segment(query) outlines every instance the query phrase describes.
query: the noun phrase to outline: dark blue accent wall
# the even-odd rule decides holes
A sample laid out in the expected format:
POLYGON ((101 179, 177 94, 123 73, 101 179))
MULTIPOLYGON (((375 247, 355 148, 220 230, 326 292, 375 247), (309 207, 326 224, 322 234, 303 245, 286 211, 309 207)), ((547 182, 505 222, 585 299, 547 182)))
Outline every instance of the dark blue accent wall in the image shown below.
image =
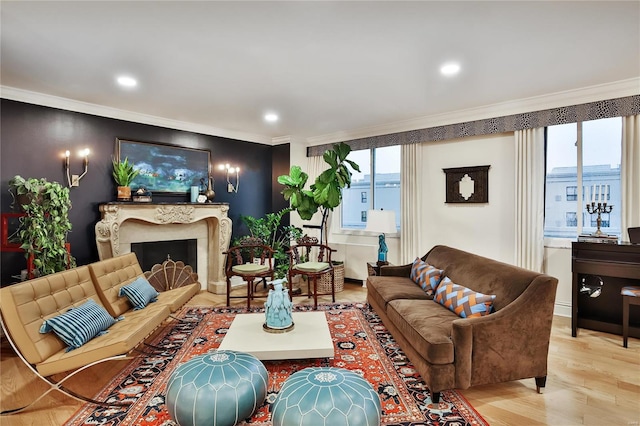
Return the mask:
MULTIPOLYGON (((85 147, 91 150, 88 173, 81 181, 79 186, 71 189, 72 209, 70 215, 73 229, 69 237, 73 254, 81 266, 98 260, 95 242, 94 224, 100 220, 99 204, 116 200, 116 188, 111 175, 111 162, 114 152, 116 138, 138 141, 159 142, 184 147, 210 150, 216 195, 215 201, 230 203, 229 215, 233 223, 233 237, 246 233, 238 221, 241 214, 260 217, 266 213, 279 210, 288 206, 280 193, 282 188, 276 181, 277 175, 289 173, 289 144, 272 146, 119 120, 2 99, 0 103, 0 211, 10 212, 11 197, 8 191, 8 181, 17 174, 26 177, 44 178, 67 185, 62 162, 64 150, 71 150, 71 174, 82 174, 82 160, 74 154, 85 147), (224 162, 239 166, 241 170, 239 192, 227 193, 224 173, 215 167, 224 162)), ((11 282, 11 275, 17 275, 27 265, 22 253, 2 252, 1 257, 1 281, 3 285, 11 282)), ((161 196, 156 194, 153 198, 154 202, 187 202, 189 196, 161 196)))

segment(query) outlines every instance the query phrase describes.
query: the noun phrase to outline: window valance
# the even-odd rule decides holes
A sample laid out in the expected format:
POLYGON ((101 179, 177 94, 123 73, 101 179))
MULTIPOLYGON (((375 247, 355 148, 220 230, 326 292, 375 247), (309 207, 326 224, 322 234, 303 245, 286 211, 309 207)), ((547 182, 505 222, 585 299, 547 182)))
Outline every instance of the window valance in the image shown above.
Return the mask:
MULTIPOLYGON (((589 120, 640 114, 640 95, 631 96, 543 110, 440 126, 362 138, 344 141, 350 145, 353 150, 358 150, 397 145, 420 143, 507 132, 589 120)), ((326 149, 330 149, 333 143, 307 147, 307 156, 321 156, 326 149)))

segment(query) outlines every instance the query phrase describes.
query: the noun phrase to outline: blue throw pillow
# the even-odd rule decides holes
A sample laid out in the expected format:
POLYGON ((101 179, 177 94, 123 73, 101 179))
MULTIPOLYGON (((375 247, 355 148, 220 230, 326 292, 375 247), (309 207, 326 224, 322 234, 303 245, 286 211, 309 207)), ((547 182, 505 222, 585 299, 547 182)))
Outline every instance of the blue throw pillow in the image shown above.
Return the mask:
POLYGON ((118 296, 126 296, 134 308, 134 310, 142 309, 152 302, 156 301, 159 294, 144 277, 139 277, 128 285, 121 287, 118 296))
POLYGON ((93 300, 89 298, 84 304, 70 309, 66 312, 62 314, 44 321, 39 331, 43 334, 52 331, 68 346, 67 351, 75 349, 81 346, 96 336, 106 333, 105 330, 117 321, 109 315, 107 311, 93 300))

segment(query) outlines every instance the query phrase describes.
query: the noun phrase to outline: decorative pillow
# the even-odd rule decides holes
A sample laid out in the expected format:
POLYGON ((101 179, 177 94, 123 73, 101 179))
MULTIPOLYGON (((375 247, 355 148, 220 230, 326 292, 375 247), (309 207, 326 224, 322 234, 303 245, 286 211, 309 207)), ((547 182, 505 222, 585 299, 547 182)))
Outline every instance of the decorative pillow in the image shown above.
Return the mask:
POLYGON ((62 314, 44 321, 39 331, 43 334, 52 331, 66 344, 68 345, 67 352, 81 346, 96 336, 106 333, 105 330, 117 321, 109 315, 107 311, 93 300, 89 298, 84 304, 70 309, 66 312, 62 314))
POLYGON ((155 302, 159 294, 144 277, 139 277, 128 285, 121 287, 118 294, 120 296, 126 296, 136 311, 145 307, 151 302, 155 302))
POLYGON ((448 308, 462 318, 470 318, 488 315, 491 311, 493 302, 496 296, 494 295, 485 295, 454 283, 446 276, 437 289, 435 293, 434 301, 448 308))
POLYGON ((417 284, 429 295, 433 294, 433 293, 439 285, 443 275, 443 271, 434 267, 418 258, 416 258, 411 267, 410 278, 417 284))

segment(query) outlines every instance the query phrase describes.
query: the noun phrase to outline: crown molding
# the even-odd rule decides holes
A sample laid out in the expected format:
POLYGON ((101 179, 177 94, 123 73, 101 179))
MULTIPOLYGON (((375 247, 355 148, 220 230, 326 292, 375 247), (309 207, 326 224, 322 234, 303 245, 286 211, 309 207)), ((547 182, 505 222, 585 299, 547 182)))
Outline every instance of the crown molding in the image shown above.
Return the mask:
POLYGON ((230 130, 204 125, 159 117, 90 103, 25 90, 7 86, 0 86, 0 97, 6 99, 76 112, 99 116, 133 122, 186 131, 208 135, 258 143, 272 146, 272 138, 267 136, 230 130))
POLYGON ((271 140, 271 145, 278 145, 290 143, 292 142, 292 137, 289 135, 285 135, 287 136, 273 137, 271 140))
POLYGON ((499 103, 485 106, 422 117, 350 131, 344 131, 307 138, 307 145, 312 146, 332 143, 427 128, 511 115, 585 103, 631 96, 640 94, 640 77, 625 80, 577 89, 499 103))

